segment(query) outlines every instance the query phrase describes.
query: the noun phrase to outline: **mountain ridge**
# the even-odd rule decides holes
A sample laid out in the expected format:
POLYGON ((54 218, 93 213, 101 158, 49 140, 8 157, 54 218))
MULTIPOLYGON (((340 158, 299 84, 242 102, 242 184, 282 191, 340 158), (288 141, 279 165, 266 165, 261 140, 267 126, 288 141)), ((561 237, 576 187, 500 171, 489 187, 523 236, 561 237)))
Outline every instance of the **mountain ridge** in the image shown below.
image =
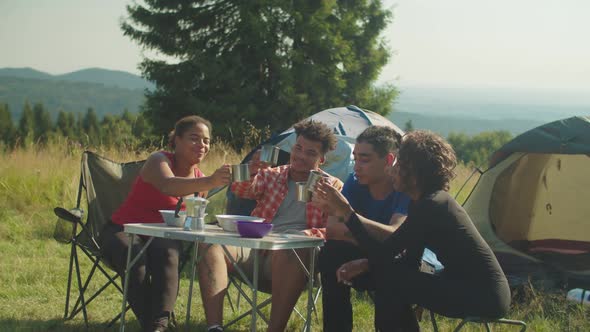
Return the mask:
POLYGON ((11 77, 29 79, 38 79, 56 81, 91 83, 102 84, 108 87, 115 87, 132 90, 145 90, 143 89, 153 90, 155 85, 139 76, 125 71, 100 68, 96 67, 88 68, 57 75, 53 75, 30 67, 16 68, 0 68, 0 77, 11 77))
MULTIPOLYGON (((411 120, 414 128, 432 130, 446 137, 451 132, 475 135, 483 131, 506 130, 515 135, 547 122, 576 115, 590 115, 590 95, 548 91, 542 94, 532 91, 502 88, 444 87, 413 87, 400 88, 401 92, 393 105, 394 112, 386 116, 402 128, 411 120)), ((138 112, 145 101, 144 91, 154 89, 153 84, 134 74, 122 71, 98 68, 87 68, 59 75, 53 75, 28 67, 23 68, 0 68, 0 103, 8 104, 14 120, 18 121, 25 102, 32 104, 42 103, 54 118, 60 110, 77 113, 83 113, 91 106, 100 118, 108 114, 120 114, 126 109, 133 113, 138 112)))
POLYGON ((548 122, 576 115, 590 115, 590 90, 528 89, 523 88, 491 87, 440 87, 414 86, 403 88, 393 106, 394 110, 433 116, 445 115, 459 117, 470 117, 488 120, 516 119, 523 120, 539 120, 548 122))
POLYGON ((387 118, 403 129, 410 120, 414 129, 426 129, 437 133, 444 137, 448 137, 449 133, 462 133, 471 136, 484 132, 505 130, 509 132, 514 136, 518 135, 526 131, 545 123, 545 121, 512 118, 494 119, 484 119, 472 117, 458 116, 451 115, 441 116, 400 111, 396 111, 386 116, 387 118))
POLYGON ((60 111, 75 113, 85 113, 88 108, 93 108, 100 119, 108 114, 120 114, 126 109, 136 114, 145 100, 144 92, 140 89, 128 89, 96 83, 14 77, 0 75, 0 104, 7 104, 14 121, 19 121, 26 102, 32 107, 35 103, 41 103, 54 120, 60 111))

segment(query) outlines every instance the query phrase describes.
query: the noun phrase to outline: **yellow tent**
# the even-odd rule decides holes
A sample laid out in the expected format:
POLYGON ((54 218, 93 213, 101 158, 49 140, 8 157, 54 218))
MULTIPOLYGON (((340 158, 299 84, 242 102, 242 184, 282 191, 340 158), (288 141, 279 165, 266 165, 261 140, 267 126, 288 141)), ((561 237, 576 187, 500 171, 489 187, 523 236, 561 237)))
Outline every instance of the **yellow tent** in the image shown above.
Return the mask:
POLYGON ((539 272, 558 271, 560 277, 590 281, 590 117, 574 117, 543 125, 520 135, 497 151, 492 158, 488 170, 483 173, 464 205, 479 231, 494 251, 506 274, 525 276, 539 272))

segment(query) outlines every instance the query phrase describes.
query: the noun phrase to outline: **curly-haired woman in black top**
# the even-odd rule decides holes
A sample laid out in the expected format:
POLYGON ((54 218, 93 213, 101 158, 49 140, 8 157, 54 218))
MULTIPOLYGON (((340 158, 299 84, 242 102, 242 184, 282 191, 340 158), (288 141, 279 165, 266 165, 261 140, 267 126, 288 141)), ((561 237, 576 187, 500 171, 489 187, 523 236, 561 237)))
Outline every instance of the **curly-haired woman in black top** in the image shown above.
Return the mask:
POLYGON ((406 221, 402 225, 388 226, 366 219, 355 213, 346 200, 338 191, 323 183, 318 186, 314 200, 321 207, 333 216, 332 222, 345 222, 352 236, 368 254, 368 259, 349 262, 337 270, 337 277, 340 281, 348 283, 357 276, 369 270, 373 272, 376 287, 375 298, 375 325, 377 331, 419 331, 419 326, 410 305, 416 304, 448 317, 458 317, 475 316, 489 318, 499 318, 507 312, 510 304, 510 290, 506 279, 493 253, 476 229, 466 212, 447 192, 457 161, 452 147, 438 135, 425 131, 414 131, 405 136, 398 154, 398 159, 392 170, 396 190, 406 193, 412 198, 406 221), (420 258, 426 246, 435 252, 445 268, 441 273, 433 275, 419 271, 420 258))

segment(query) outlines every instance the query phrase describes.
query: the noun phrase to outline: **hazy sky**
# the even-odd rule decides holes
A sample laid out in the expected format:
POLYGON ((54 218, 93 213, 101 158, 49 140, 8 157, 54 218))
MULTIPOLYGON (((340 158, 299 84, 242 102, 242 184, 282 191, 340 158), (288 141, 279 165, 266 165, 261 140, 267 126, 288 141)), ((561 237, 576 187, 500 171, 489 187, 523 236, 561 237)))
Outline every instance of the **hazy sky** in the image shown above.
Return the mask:
MULTIPOLYGON (((417 84, 456 85, 482 85, 537 88, 590 89, 590 0, 585 0, 386 0, 383 5, 393 8, 395 17, 384 35, 389 40, 389 46, 395 53, 380 77, 380 82, 391 82, 401 86, 417 84)), ((55 75, 89 67, 97 67, 128 71, 139 74, 137 67, 142 55, 139 47, 122 34, 118 23, 126 15, 125 6, 130 1, 116 0, 0 0, 0 67, 32 67, 55 75)))

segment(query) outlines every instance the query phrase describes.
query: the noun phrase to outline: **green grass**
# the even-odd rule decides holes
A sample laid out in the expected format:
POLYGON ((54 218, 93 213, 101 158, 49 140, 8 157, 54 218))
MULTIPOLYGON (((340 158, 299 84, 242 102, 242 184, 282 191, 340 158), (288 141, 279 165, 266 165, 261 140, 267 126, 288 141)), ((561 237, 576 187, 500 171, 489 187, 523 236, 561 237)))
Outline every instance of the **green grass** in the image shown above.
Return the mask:
MULTIPOLYGON (((81 150, 63 145, 54 145, 41 150, 20 150, 10 153, 0 153, 0 331, 72 331, 85 330, 81 313, 72 320, 64 321, 63 316, 69 254, 69 246, 56 242, 52 237, 56 219, 51 209, 56 206, 72 207, 75 203, 81 150)), ((528 286, 515 294, 515 300, 508 318, 526 320, 530 331, 590 331, 589 308, 566 302, 563 292, 542 292, 528 286)), ((88 306, 90 331, 103 331, 105 325, 121 308, 121 296, 111 288, 88 306)), ((373 308, 370 300, 365 297, 353 295, 355 331, 373 331, 373 308)), ((189 277, 186 268, 182 275, 180 290, 176 310, 180 327, 184 327, 189 277)), ((192 305, 191 330, 198 331, 204 329, 204 318, 197 284, 192 305)), ((230 163, 240 160, 240 154, 232 153, 229 157, 219 149, 213 151, 203 168, 207 174, 224 159, 230 163)), ((127 161, 146 157, 148 152, 133 152, 99 151, 114 160, 127 161)), ((438 317, 440 331, 450 331, 459 321, 438 317)), ((300 330, 304 322, 293 313, 287 330, 300 330)), ((463 167, 459 171, 459 177, 453 184, 454 190, 465 180, 470 171, 463 167)), ((249 319, 245 319, 229 331, 245 331, 249 329, 249 319)), ((132 313, 127 313, 129 331, 137 331, 138 326, 132 313)), ((425 332, 432 329, 426 312, 421 324, 425 332)), ((99 275, 89 287, 94 290, 106 280, 99 275)), ((212 209, 219 210, 224 205, 221 196, 212 203, 212 209)), ((84 277, 90 268, 88 260, 81 257, 84 277)), ((317 321, 314 317, 313 330, 321 330, 321 311, 317 321)), ((226 301, 226 320, 235 317, 226 301)), ((494 327, 494 331, 516 331, 514 327, 494 327)), ((303 294, 297 307, 304 309, 307 297, 303 294)), ((465 331, 485 331, 480 326, 469 326, 465 331)), ((259 319, 258 330, 264 330, 264 323, 259 319)), ((236 301, 236 291, 232 290, 232 298, 236 301)), ((245 303, 242 298, 241 310, 246 309, 245 303)), ((463 195, 470 191, 466 188, 463 195)))

